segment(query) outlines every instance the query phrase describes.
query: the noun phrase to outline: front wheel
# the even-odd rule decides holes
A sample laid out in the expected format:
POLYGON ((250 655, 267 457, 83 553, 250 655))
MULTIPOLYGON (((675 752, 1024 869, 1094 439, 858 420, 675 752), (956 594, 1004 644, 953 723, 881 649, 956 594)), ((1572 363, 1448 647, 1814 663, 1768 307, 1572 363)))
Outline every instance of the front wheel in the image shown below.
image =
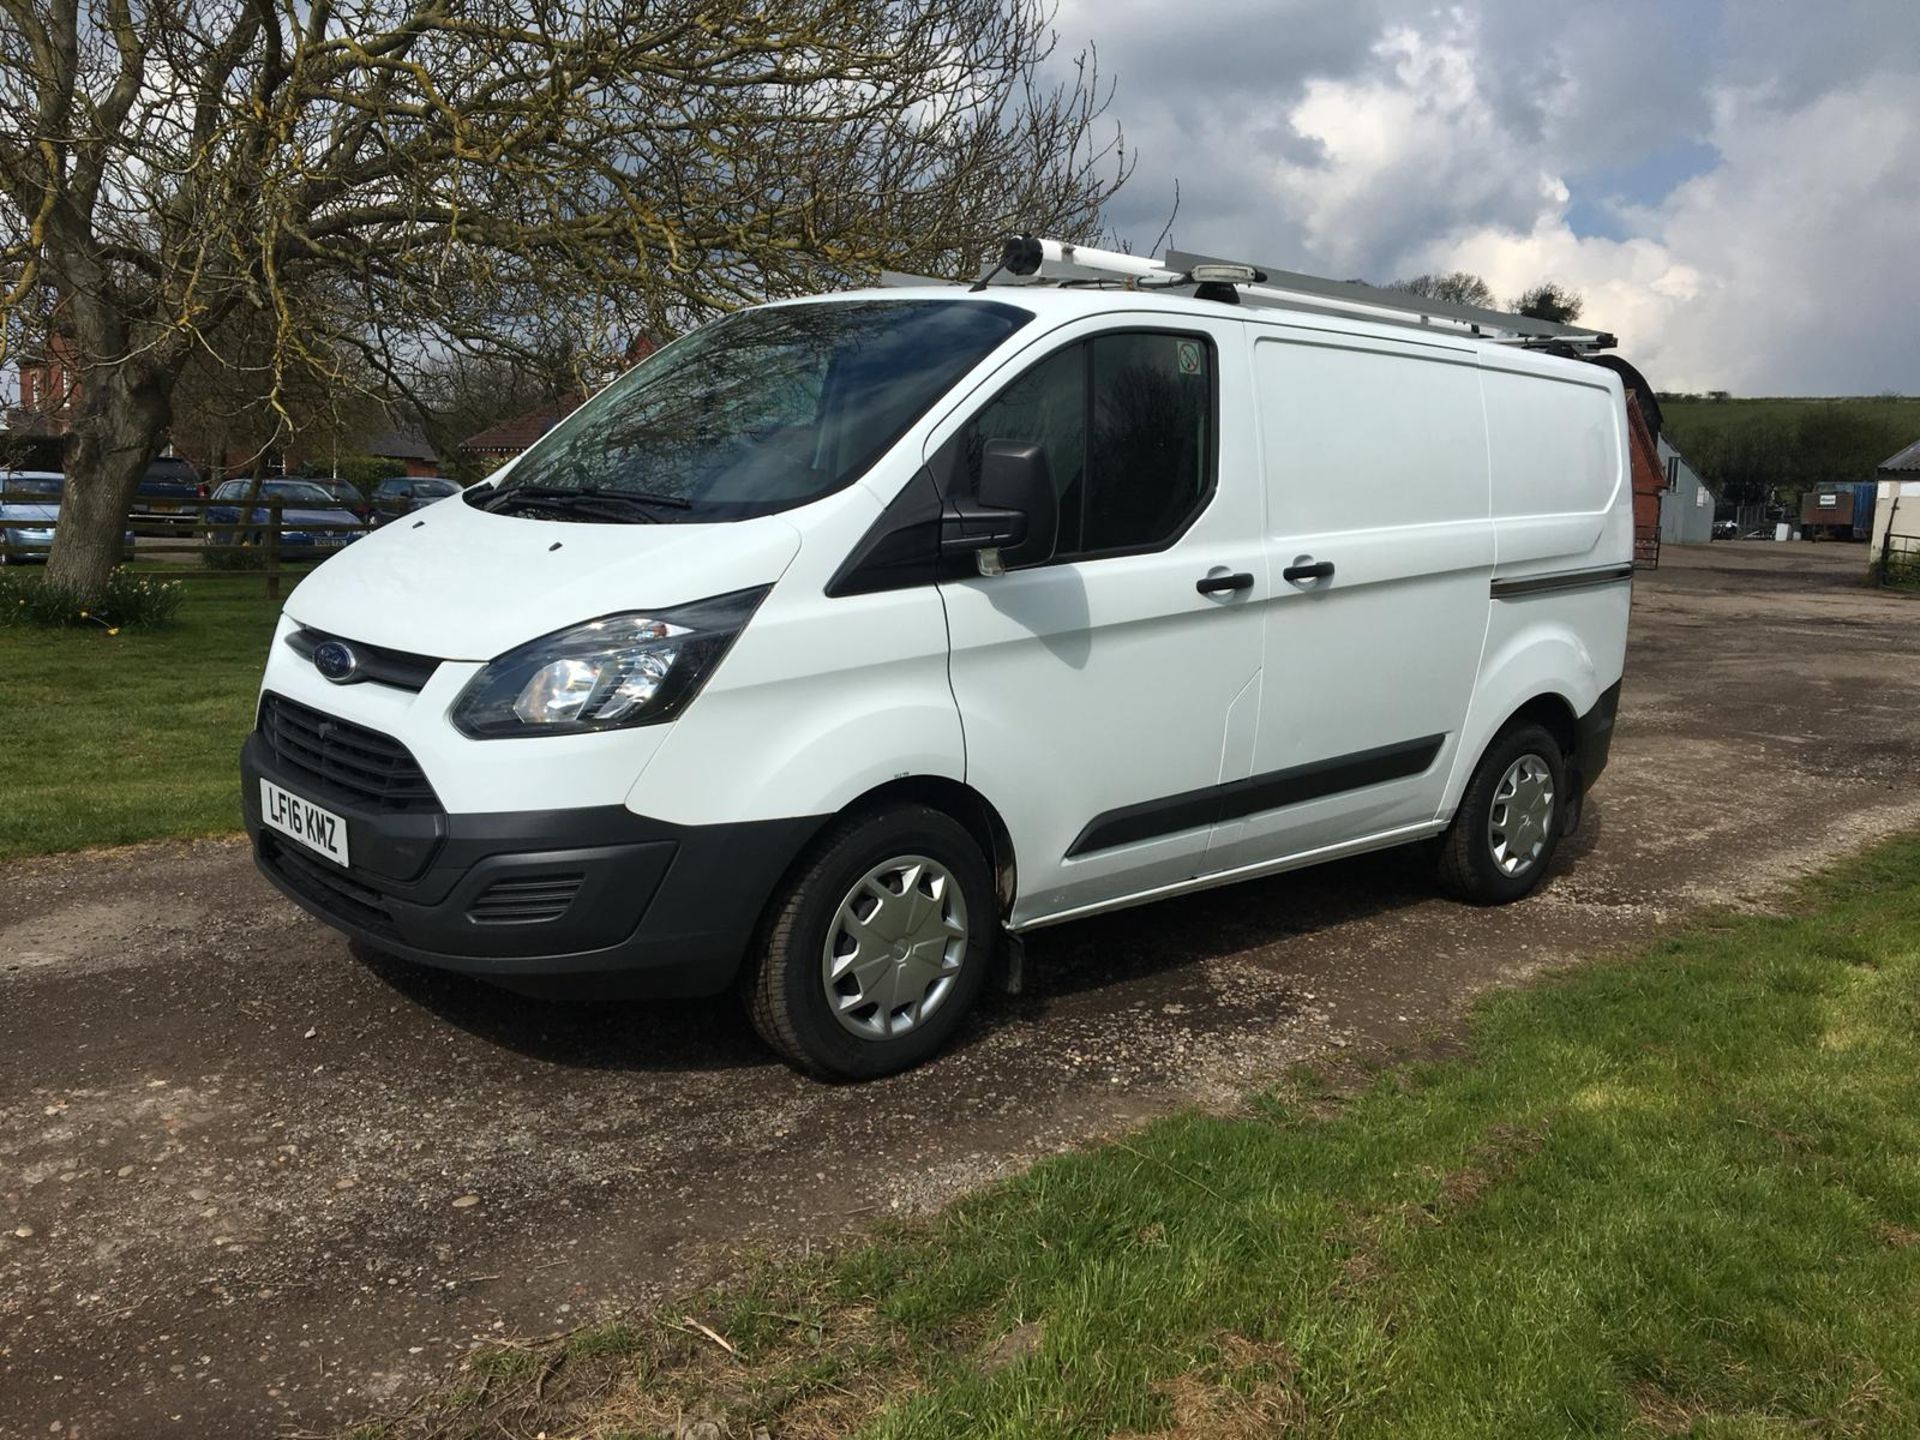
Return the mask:
POLYGON ((1479 904, 1505 904, 1530 894, 1545 878, 1558 842, 1569 797, 1566 763, 1557 741, 1542 725, 1527 723, 1510 727, 1495 738, 1473 773, 1451 824, 1441 843, 1439 871, 1443 886, 1458 897, 1479 904))
POLYGON ((746 997, 753 1024, 765 1041, 801 1070, 838 1079, 870 1079, 911 1068, 940 1050, 958 1029, 983 987, 998 929, 996 897, 988 864, 970 833, 949 816, 922 804, 897 804, 842 819, 810 848, 773 901, 747 975, 746 997))

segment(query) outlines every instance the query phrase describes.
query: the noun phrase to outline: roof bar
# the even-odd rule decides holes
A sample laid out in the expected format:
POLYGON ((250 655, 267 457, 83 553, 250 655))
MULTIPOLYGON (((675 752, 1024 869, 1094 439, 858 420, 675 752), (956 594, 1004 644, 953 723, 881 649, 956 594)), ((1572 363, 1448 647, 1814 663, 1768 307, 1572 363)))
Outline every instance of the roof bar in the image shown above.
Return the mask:
MULTIPOLYGON (((1593 327, 1571 325, 1373 286, 1361 282, 1332 280, 1262 265, 1268 276, 1267 287, 1313 297, 1321 303, 1357 304, 1424 317, 1446 318, 1480 328, 1535 340, 1558 340, 1580 348, 1614 348, 1615 338, 1593 327)), ((1193 265, 1213 262, 1214 257, 1170 249, 1164 260, 1169 268, 1189 271, 1193 265)))
MULTIPOLYGON (((1022 236, 1009 241, 1005 258, 975 285, 1119 284, 1128 288, 1157 289, 1201 283, 1211 288, 1227 282, 1194 276, 1195 267, 1217 267, 1253 273, 1254 280, 1233 280, 1233 289, 1244 304, 1423 328, 1521 346, 1559 345, 1583 352, 1613 349, 1617 343, 1614 336, 1590 327, 1571 326, 1353 282, 1336 281, 1271 267, 1172 249, 1160 260, 1060 241, 1022 236)), ((921 283, 911 276, 883 274, 882 284, 921 283)))

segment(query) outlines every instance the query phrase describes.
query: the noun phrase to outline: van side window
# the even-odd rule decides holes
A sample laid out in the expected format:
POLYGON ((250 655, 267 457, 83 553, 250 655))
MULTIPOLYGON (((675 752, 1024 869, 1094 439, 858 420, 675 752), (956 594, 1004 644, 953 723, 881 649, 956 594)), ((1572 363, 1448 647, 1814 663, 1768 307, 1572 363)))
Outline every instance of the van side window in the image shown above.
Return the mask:
POLYGON ((1213 349, 1204 337, 1145 331, 1110 333, 1071 345, 1033 366, 984 407, 962 433, 963 486, 977 486, 985 443, 998 439, 1038 443, 1045 449, 1061 506, 1057 561, 1156 548, 1171 541, 1198 511, 1212 487, 1213 349))
POLYGON ((1212 404, 1211 355, 1204 339, 1160 333, 1099 335, 1091 343, 1092 416, 1091 477, 1081 523, 1081 549, 1090 554, 1153 546, 1170 539, 1196 511, 1209 486, 1212 404))
POLYGON ((1009 440, 1041 444, 1047 456, 1056 494, 1060 497, 1060 526, 1056 557, 1079 549, 1079 518, 1086 454, 1086 424, 1085 345, 1075 344, 1047 358, 1016 379, 976 416, 964 433, 964 459, 967 489, 977 489, 985 445, 991 440, 1009 440))

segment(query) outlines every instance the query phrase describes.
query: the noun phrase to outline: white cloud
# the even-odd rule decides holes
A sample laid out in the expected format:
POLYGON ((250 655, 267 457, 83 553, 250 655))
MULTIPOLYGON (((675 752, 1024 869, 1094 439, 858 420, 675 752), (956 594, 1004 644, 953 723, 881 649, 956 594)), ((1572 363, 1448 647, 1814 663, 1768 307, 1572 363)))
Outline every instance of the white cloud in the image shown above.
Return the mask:
POLYGON ((1439 10, 1428 0, 1295 0, 1267 15, 1238 1, 1168 25, 1164 8, 1141 0, 1107 0, 1098 10, 1073 2, 1061 14, 1067 45, 1098 39, 1103 69, 1121 82, 1115 113, 1140 155, 1140 170, 1112 213, 1120 232, 1141 246, 1154 238, 1179 177, 1178 244, 1330 275, 1386 279, 1436 267, 1476 269, 1505 297, 1549 277, 1583 291, 1588 318, 1619 333, 1624 351, 1661 387, 1776 393, 1920 392, 1920 270, 1910 257, 1920 249, 1920 5, 1911 0, 1838 0, 1813 8, 1742 0, 1677 7, 1655 0, 1567 8, 1523 0, 1475 0, 1439 10), (1710 168, 1675 185, 1676 146, 1710 168), (1599 212, 1615 239, 1575 233, 1599 212))
POLYGON ((1567 191, 1559 179, 1542 168, 1481 90, 1471 34, 1457 20, 1436 38, 1409 27, 1391 27, 1373 48, 1375 73, 1349 80, 1313 79, 1288 117, 1296 133, 1314 142, 1317 153, 1306 161, 1280 160, 1270 170, 1269 188, 1277 201, 1295 216, 1308 249, 1343 274, 1364 268, 1381 257, 1406 255, 1426 236, 1449 233, 1470 222, 1510 228, 1529 225, 1544 207, 1564 205, 1567 191))
POLYGON ((1740 393, 1871 393, 1886 389, 1920 390, 1920 351, 1907 318, 1920 312, 1920 269, 1912 261, 1920 236, 1920 128, 1909 79, 1887 73, 1800 104, 1780 105, 1769 93, 1723 91, 1715 96, 1713 139, 1722 159, 1714 169, 1679 186, 1660 206, 1628 215, 1638 237, 1622 242, 1573 235, 1562 211, 1546 209, 1524 233, 1489 224, 1438 242, 1424 252, 1433 264, 1476 269, 1504 295, 1546 276, 1571 284, 1587 296, 1587 316, 1617 331, 1627 352, 1659 386, 1677 389, 1727 388, 1740 393))

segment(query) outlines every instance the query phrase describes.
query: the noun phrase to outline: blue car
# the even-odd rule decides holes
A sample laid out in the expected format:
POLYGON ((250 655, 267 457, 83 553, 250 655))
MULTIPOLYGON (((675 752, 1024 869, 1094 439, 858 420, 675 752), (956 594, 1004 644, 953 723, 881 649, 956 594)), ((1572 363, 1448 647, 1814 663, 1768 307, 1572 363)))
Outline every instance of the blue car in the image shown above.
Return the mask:
MULTIPOLYGON (((0 566, 38 560, 45 561, 50 551, 59 514, 64 477, 60 472, 33 471, 0 471, 0 566)), ((131 530, 124 532, 122 561, 131 561, 135 536, 131 530)))
POLYGON ((207 540, 214 545, 266 545, 272 537, 267 530, 250 528, 271 524, 272 513, 263 501, 279 501, 279 521, 285 528, 279 538, 283 548, 338 549, 365 534, 365 524, 321 487, 307 480, 268 480, 261 482, 256 504, 243 519, 242 508, 254 482, 242 479, 223 482, 214 492, 204 514, 207 540))
POLYGON ((206 493, 197 472, 190 463, 179 457, 162 456, 153 460, 138 485, 131 507, 131 522, 142 533, 190 535, 195 524, 199 498, 206 493))

